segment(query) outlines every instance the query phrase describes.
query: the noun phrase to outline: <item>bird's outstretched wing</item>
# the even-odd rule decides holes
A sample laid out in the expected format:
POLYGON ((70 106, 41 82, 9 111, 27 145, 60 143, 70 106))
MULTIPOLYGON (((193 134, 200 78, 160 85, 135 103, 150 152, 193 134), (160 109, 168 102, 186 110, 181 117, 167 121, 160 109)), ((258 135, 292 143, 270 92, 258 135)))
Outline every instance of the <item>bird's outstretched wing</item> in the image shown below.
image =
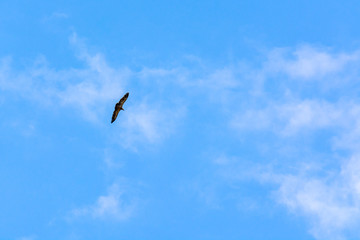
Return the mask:
POLYGON ((128 91, 120 100, 119 102, 120 106, 121 109, 123 105, 127 99, 129 95, 128 91))
POLYGON ((113 123, 116 119, 120 110, 123 110, 122 107, 125 102, 127 99, 129 95, 129 93, 126 93, 120 100, 118 103, 116 103, 114 112, 113 113, 111 123, 113 123))
POLYGON ((113 113, 111 123, 112 123, 116 120, 117 116, 120 111, 120 108, 118 102, 115 106, 115 109, 113 113))

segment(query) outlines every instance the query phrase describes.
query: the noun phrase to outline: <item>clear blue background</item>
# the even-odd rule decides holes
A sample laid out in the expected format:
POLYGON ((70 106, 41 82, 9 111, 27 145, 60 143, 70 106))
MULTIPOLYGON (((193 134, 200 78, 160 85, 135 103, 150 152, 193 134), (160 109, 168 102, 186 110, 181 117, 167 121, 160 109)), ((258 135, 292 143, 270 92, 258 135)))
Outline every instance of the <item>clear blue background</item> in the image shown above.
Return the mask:
MULTIPOLYGON (((284 70, 269 72, 267 67, 271 61, 271 52, 283 47, 285 52, 280 58, 290 62, 301 58, 295 53, 309 46, 311 54, 321 53, 336 61, 341 61, 340 55, 357 56, 360 36, 360 1, 225 1, 35 1, 1 0, 0 5, 0 159, 0 239, 257 239, 358 239, 360 235, 354 226, 358 221, 357 212, 340 226, 320 221, 322 213, 300 204, 293 206, 282 198, 283 179, 292 176, 299 181, 294 190, 310 182, 301 178, 304 165, 321 165, 310 178, 320 180, 326 194, 335 199, 328 180, 340 178, 345 161, 356 153, 355 148, 337 147, 335 139, 349 136, 347 131, 354 128, 356 120, 343 123, 342 117, 333 117, 334 125, 315 122, 314 126, 287 134, 282 132, 292 117, 278 120, 270 112, 278 108, 271 106, 311 101, 333 104, 334 108, 320 105, 320 109, 335 109, 346 119, 358 101, 358 59, 347 61, 338 68, 326 65, 326 74, 310 74, 310 80, 302 75, 294 76, 284 70), (130 95, 115 123, 111 125, 110 120, 114 105, 128 90, 130 95), (264 118, 254 116, 241 127, 236 124, 249 109, 269 109, 264 118), (105 195, 119 204, 98 214, 94 213, 105 195), (104 91, 99 95, 82 92, 88 82, 97 90, 108 83, 112 92, 104 91), (323 229, 336 229, 330 235, 312 230, 319 227, 323 229), (70 93, 82 100, 68 100, 71 86, 78 86, 70 93), (98 69, 90 64, 97 55, 99 59, 98 69), (254 91, 260 83, 261 87, 258 94, 254 91), (141 127, 148 126, 149 133, 141 127), (271 122, 262 126, 262 121, 271 122)), ((343 210, 342 200, 334 200, 335 207, 343 210)), ((290 199, 302 190, 285 193, 290 199)), ((305 55, 305 61, 311 62, 312 56, 305 55)), ((348 141, 357 141, 357 136, 348 141)))

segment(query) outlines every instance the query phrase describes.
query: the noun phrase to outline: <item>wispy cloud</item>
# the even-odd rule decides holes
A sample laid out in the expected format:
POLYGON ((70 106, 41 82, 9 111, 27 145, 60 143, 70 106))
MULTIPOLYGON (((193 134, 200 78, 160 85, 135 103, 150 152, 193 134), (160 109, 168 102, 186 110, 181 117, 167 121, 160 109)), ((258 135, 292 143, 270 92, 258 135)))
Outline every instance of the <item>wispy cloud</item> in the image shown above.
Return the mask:
MULTIPOLYGON (((15 70, 12 66, 10 57, 2 58, 0 62, 0 90, 48 106, 57 106, 73 109, 86 119, 99 126, 105 121, 110 122, 109 111, 113 111, 113 105, 129 88, 136 89, 136 95, 131 92, 124 112, 115 124, 119 124, 122 128, 112 131, 114 141, 118 141, 124 147, 136 149, 136 143, 158 143, 174 133, 186 116, 187 106, 202 101, 198 106, 212 106, 230 126, 231 134, 235 134, 234 128, 238 133, 269 132, 272 136, 272 141, 280 141, 285 147, 295 142, 283 139, 303 138, 306 132, 310 136, 324 128, 330 131, 331 147, 326 155, 329 159, 321 159, 325 164, 329 161, 338 161, 338 150, 347 150, 342 159, 349 159, 339 163, 340 169, 329 173, 321 169, 317 174, 309 173, 307 167, 300 167, 298 173, 270 171, 261 177, 261 181, 276 183, 275 199, 291 211, 306 217, 309 221, 313 235, 319 239, 340 239, 346 230, 353 229, 359 219, 359 193, 357 168, 359 164, 358 149, 360 140, 360 101, 357 96, 358 84, 359 51, 347 52, 335 52, 328 49, 314 47, 307 45, 296 48, 278 48, 270 50, 259 67, 252 67, 248 62, 215 68, 207 67, 198 59, 199 69, 193 66, 180 65, 172 68, 152 68, 145 66, 140 70, 136 71, 127 66, 119 67, 112 67, 103 54, 89 51, 84 41, 75 34, 69 38, 79 61, 83 63, 83 68, 53 69, 44 57, 39 57, 32 66, 21 71, 15 70), (120 133, 126 141, 119 140, 120 133)), ((124 200, 124 192, 120 185, 114 184, 109 188, 108 193, 99 197, 94 204, 73 211, 74 216, 89 216, 96 219, 112 218, 119 220, 129 219, 133 214, 136 204, 124 200)), ((232 159, 224 157, 217 159, 214 163, 220 170, 220 177, 226 178, 227 173, 238 181, 242 181, 243 174, 253 173, 248 166, 242 166, 243 173, 228 162, 232 159)), ((216 193, 216 186, 199 183, 196 189, 198 196, 210 206, 220 206, 216 193)), ((314 159, 306 159, 301 155, 291 157, 308 162, 318 162, 314 159)), ((272 157, 281 158, 281 153, 271 150, 272 157)), ((273 143, 261 138, 261 142, 271 148, 273 143)), ((317 152, 316 146, 308 146, 315 156, 317 152)), ((310 144, 305 140, 294 148, 310 144)))
POLYGON ((360 64, 359 51, 355 51, 347 53, 334 53, 307 45, 293 49, 287 48, 270 50, 261 67, 249 70, 250 79, 254 79, 253 85, 258 85, 258 79, 261 79, 262 91, 260 95, 254 95, 248 91, 244 91, 242 100, 249 104, 228 104, 234 109, 230 126, 242 131, 263 130, 270 130, 283 135, 295 135, 304 130, 316 130, 326 128, 340 127, 347 129, 356 127, 358 117, 360 102, 356 94, 357 78, 359 74, 356 70, 360 64), (318 80, 318 84, 306 84, 300 85, 294 81, 288 81, 294 77, 303 80, 309 79, 318 80))
MULTIPOLYGON (((220 68, 199 73, 187 68, 178 80, 178 84, 188 91, 190 95, 195 92, 218 101, 224 109, 230 109, 230 127, 241 132, 270 132, 276 141, 281 142, 286 147, 294 143, 285 139, 302 139, 322 130, 329 130, 331 139, 322 139, 331 142, 331 147, 326 155, 329 159, 320 158, 322 165, 338 162, 340 169, 329 172, 321 167, 314 173, 313 166, 319 163, 317 158, 304 159, 304 155, 286 157, 286 166, 279 167, 286 173, 281 173, 274 169, 266 169, 246 162, 241 164, 236 160, 223 156, 213 162, 219 168, 209 175, 218 180, 215 184, 199 178, 194 180, 191 191, 196 192, 197 197, 212 209, 221 207, 220 188, 227 184, 254 178, 263 183, 275 183, 274 199, 293 213, 306 218, 310 227, 310 232, 318 239, 342 239, 348 231, 356 230, 360 207, 356 187, 358 178, 356 169, 358 164, 356 148, 360 144, 359 112, 360 102, 352 92, 357 80, 356 68, 359 64, 359 51, 347 53, 334 53, 325 49, 316 48, 308 45, 293 49, 275 49, 269 52, 260 68, 243 67, 243 65, 220 68), (306 87, 299 86, 294 79, 304 83, 317 82, 317 85, 312 85, 310 90, 317 93, 309 97, 306 87), (353 156, 350 160, 339 161, 337 150, 345 150, 353 156), (294 165, 299 165, 300 160, 299 173, 293 173, 294 165), (351 95, 342 95, 341 92, 351 92, 351 95), (335 92, 336 96, 331 96, 328 92, 335 92), (340 79, 347 79, 343 83, 340 79), (226 99, 222 100, 223 95, 226 99)), ((315 146, 311 146, 302 140, 300 145, 291 146, 301 149, 306 145, 314 155, 318 154, 315 146)), ((276 161, 283 156, 277 151, 270 151, 276 161)), ((271 149, 273 143, 268 143, 265 138, 260 141, 271 149)), ((175 70, 171 72, 156 72, 160 74, 174 74, 175 70)))
MULTIPOLYGON (((265 142, 269 148, 268 152, 274 156, 272 161, 268 156, 270 166, 273 162, 282 165, 278 168, 250 167, 247 172, 252 172, 255 178, 264 183, 275 183, 276 189, 273 194, 276 201, 287 208, 292 213, 306 218, 312 235, 317 239, 346 239, 347 234, 356 232, 360 215, 359 180, 358 167, 360 158, 358 148, 360 141, 359 123, 360 102, 356 92, 358 81, 359 52, 341 53, 334 53, 326 49, 321 49, 310 46, 302 46, 295 49, 275 49, 270 52, 261 68, 252 70, 256 85, 257 78, 261 80, 261 95, 247 95, 248 106, 239 106, 232 116, 230 123, 231 128, 247 134, 263 132, 267 132, 272 135, 272 142, 265 142), (301 149, 291 155, 285 155, 277 149, 271 149, 277 142, 282 148, 291 147, 301 149), (330 146, 323 155, 319 154, 316 141, 329 142, 330 146), (328 134, 321 135, 321 140, 315 140, 314 135, 324 130, 328 134), (305 154, 300 151, 306 148, 311 154, 305 154), (317 83, 309 85, 309 81, 317 83), (278 161, 284 157, 284 162, 278 161), (304 85, 299 85, 299 80, 304 85)), ((243 173, 237 173, 222 165, 218 167, 224 172, 224 176, 243 181, 243 173)))
POLYGON ((2 90, 14 93, 28 100, 33 100, 45 105, 52 105, 73 107, 80 111, 86 119, 93 121, 97 121, 99 116, 104 110, 104 104, 115 99, 124 92, 124 86, 130 72, 126 69, 115 70, 109 67, 104 59, 99 54, 87 59, 85 69, 76 69, 56 70, 49 67, 45 57, 38 58, 32 67, 22 72, 17 72, 11 68, 11 61, 9 57, 1 60, 0 86, 2 90))
POLYGON ((334 54, 325 49, 315 48, 309 45, 304 45, 297 48, 293 51, 288 48, 279 48, 269 51, 268 59, 265 65, 265 70, 268 72, 283 73, 293 78, 297 78, 307 80, 311 78, 323 77, 329 74, 335 73, 343 70, 346 65, 354 61, 358 61, 360 56, 358 51, 351 53, 342 53, 334 54))
POLYGON ((126 133, 127 143, 122 142, 123 146, 135 149, 137 143, 156 143, 173 133, 179 119, 183 117, 186 111, 185 105, 178 104, 175 100, 169 102, 169 96, 162 98, 157 97, 163 83, 157 81, 157 77, 173 77, 180 73, 170 70, 144 68, 138 72, 126 67, 112 67, 101 53, 90 53, 84 40, 80 38, 74 33, 70 38, 70 42, 73 47, 79 61, 84 62, 84 67, 77 68, 57 69, 52 68, 44 56, 39 56, 30 67, 22 70, 15 69, 12 65, 12 59, 8 57, 2 58, 0 62, 0 90, 6 93, 12 94, 27 100, 33 101, 51 109, 60 107, 70 109, 77 112, 79 116, 99 126, 104 126, 104 121, 109 124, 114 105, 125 92, 129 91, 129 88, 134 89, 131 84, 138 85, 137 92, 131 92, 125 108, 127 114, 118 119, 124 127, 120 130, 126 133), (150 85, 152 90, 147 93, 144 88, 150 85), (151 82, 141 87, 145 80, 151 82))
POLYGON ((360 111, 360 104, 352 102, 340 101, 333 103, 323 100, 299 100, 297 101, 290 101, 287 103, 280 104, 272 103, 262 109, 257 110, 253 109, 246 110, 241 114, 235 115, 231 122, 232 126, 240 131, 265 130, 269 130, 282 136, 296 135, 300 132, 309 131, 314 131, 327 128, 329 129, 340 128, 347 131, 352 131, 357 128, 360 111))
POLYGON ((343 162, 340 169, 331 171, 327 174, 320 173, 316 174, 317 171, 308 166, 308 169, 300 168, 300 172, 293 174, 273 174, 267 175, 267 181, 276 182, 280 187, 274 192, 274 196, 277 201, 287 207, 293 213, 299 216, 304 216, 309 220, 310 232, 318 239, 345 239, 344 232, 355 229, 359 227, 360 213, 360 190, 359 192, 360 180, 359 167, 360 159, 358 155, 354 155, 350 159, 343 162))
MULTIPOLYGON (((293 215, 304 218, 310 234, 316 239, 323 240, 327 239, 336 240, 348 239, 347 234, 356 234, 359 227, 360 213, 360 159, 359 154, 355 154, 347 159, 342 159, 335 167, 329 167, 325 159, 321 159, 322 162, 304 160, 304 162, 291 162, 291 165, 279 166, 279 163, 270 162, 264 165, 247 162, 246 160, 223 156, 214 160, 217 169, 212 174, 216 175, 217 180, 216 182, 217 186, 222 185, 235 186, 232 194, 235 195, 237 190, 243 183, 255 180, 267 187, 270 191, 269 195, 272 200, 283 206, 293 215)), ((264 203, 259 203, 259 199, 255 196, 247 196, 240 193, 235 200, 239 206, 239 210, 256 209, 264 203)), ((216 199, 220 207, 227 196, 219 195, 219 188, 212 185, 212 192, 205 192, 208 188, 206 185, 197 190, 205 203, 207 199, 216 199)), ((282 157, 278 153, 275 158, 282 157)), ((195 186, 200 186, 197 181, 195 186)), ((263 211, 268 211, 268 209, 263 209, 263 211)))
POLYGON ((122 141, 119 143, 126 147, 131 147, 134 142, 142 142, 157 143, 171 134, 179 123, 176 122, 184 116, 185 112, 184 108, 179 107, 176 109, 172 109, 165 107, 156 106, 156 104, 150 104, 145 101, 127 110, 127 116, 124 117, 124 120, 120 120, 122 125, 124 126, 121 131, 127 136, 126 142, 122 141))
POLYGON ((99 196, 95 203, 91 205, 84 207, 72 210, 71 215, 72 218, 90 217, 94 219, 107 220, 115 220, 117 221, 122 220, 126 220, 132 217, 135 213, 137 203, 135 199, 128 199, 125 195, 125 187, 115 183, 110 186, 106 195, 99 196))

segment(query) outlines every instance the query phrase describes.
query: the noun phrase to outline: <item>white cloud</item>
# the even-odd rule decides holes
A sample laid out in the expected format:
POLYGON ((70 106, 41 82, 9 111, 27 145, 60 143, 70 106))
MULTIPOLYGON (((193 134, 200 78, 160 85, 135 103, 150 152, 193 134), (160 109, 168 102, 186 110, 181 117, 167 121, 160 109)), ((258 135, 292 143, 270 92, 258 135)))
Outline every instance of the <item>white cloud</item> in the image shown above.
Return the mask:
MULTIPOLYGON (((150 85, 142 86, 143 81, 139 83, 136 92, 131 92, 125 107, 126 114, 120 114, 119 123, 114 122, 125 127, 118 131, 126 132, 127 141, 124 146, 135 149, 138 143, 158 143, 176 130, 178 120, 184 116, 186 107, 182 104, 177 104, 175 100, 171 101, 157 97, 157 85, 160 89, 163 83, 158 81, 158 77, 169 78, 182 74, 177 71, 158 68, 144 68, 138 72, 132 70, 127 67, 121 67, 115 68, 109 65, 102 53, 90 53, 84 41, 74 34, 69 38, 79 60, 84 63, 84 67, 76 68, 70 68, 58 70, 50 67, 45 57, 41 56, 28 68, 21 71, 15 70, 11 63, 11 58, 7 57, 0 60, 0 90, 13 94, 26 100, 34 101, 51 109, 67 108, 72 109, 81 117, 99 126, 103 126, 109 123, 114 106, 123 94, 131 89, 131 83, 137 84, 138 78, 148 80, 153 91, 149 93, 143 89, 150 85)), ((115 134, 120 134, 115 130, 115 134)))
POLYGON ((95 204, 85 207, 72 210, 72 216, 77 218, 80 217, 87 217, 89 216, 95 219, 110 220, 126 220, 130 218, 134 215, 136 208, 136 201, 133 199, 128 199, 124 197, 125 191, 124 186, 120 186, 119 184, 114 184, 108 188, 108 195, 99 196, 95 204))
MULTIPOLYGON (((110 123, 109 109, 104 106, 113 106, 132 84, 140 94, 134 97, 132 91, 124 109, 115 123, 119 126, 116 130, 112 130, 113 138, 125 147, 132 148, 138 143, 158 143, 174 132, 186 113, 186 107, 196 96, 203 102, 201 106, 208 104, 207 97, 231 112, 231 127, 241 131, 268 131, 280 138, 301 136, 303 132, 314 132, 320 129, 329 129, 333 131, 332 145, 334 149, 350 150, 353 158, 341 165, 341 171, 322 177, 306 174, 283 174, 273 173, 268 181, 277 183, 278 189, 276 193, 277 201, 293 211, 302 215, 310 220, 312 232, 317 238, 333 239, 340 238, 343 232, 358 220, 359 205, 358 200, 360 184, 357 168, 359 161, 355 151, 360 145, 360 105, 358 99, 345 96, 356 84, 357 79, 347 73, 355 72, 360 59, 358 51, 347 53, 332 53, 327 50, 306 46, 293 49, 274 49, 266 56, 266 60, 258 70, 242 65, 227 66, 211 69, 202 64, 200 70, 181 66, 173 68, 152 68, 144 67, 139 71, 134 71, 127 67, 113 68, 101 53, 90 53, 85 43, 74 34, 70 37, 70 41, 84 67, 57 70, 50 67, 45 58, 41 57, 29 68, 19 72, 13 69, 10 58, 3 58, 0 62, 0 90, 18 94, 23 98, 39 102, 45 105, 73 108, 86 119, 98 124, 106 119, 110 123), (293 78, 301 80, 318 80, 319 86, 311 91, 317 92, 311 97, 304 97, 303 86, 293 85, 293 78), (322 89, 330 84, 334 77, 342 76, 337 86, 344 91, 333 98, 323 94, 322 89), (185 95, 173 100, 172 87, 185 95), (342 77, 355 84, 342 85, 342 77)), ((75 216, 90 216, 94 218, 111 218, 122 220, 132 216, 135 205, 123 201, 124 193, 119 185, 114 184, 106 195, 100 196, 93 205, 78 209, 73 212, 75 216)), ((199 197, 210 205, 217 206, 218 202, 215 187, 200 184, 199 197)), ((238 168, 226 167, 231 159, 223 157, 215 160, 215 164, 224 170, 228 169, 232 175, 239 175, 238 168)), ((248 171, 247 166, 242 174, 248 171)), ((114 164, 109 160, 108 165, 114 164)))
MULTIPOLYGON (((270 166, 275 162, 281 166, 271 170, 262 168, 253 167, 253 174, 260 182, 275 183, 274 196, 277 202, 289 209, 291 213, 304 217, 310 228, 311 234, 317 239, 346 239, 349 233, 358 236, 358 231, 360 216, 360 157, 358 150, 360 146, 360 103, 357 92, 358 80, 359 51, 338 54, 308 46, 292 49, 276 49, 270 52, 267 59, 262 68, 253 71, 254 85, 258 83, 260 78, 262 90, 260 95, 246 94, 248 105, 240 105, 234 112, 229 125, 241 133, 267 132, 273 135, 270 142, 262 138, 258 145, 265 144, 271 150, 267 152, 270 166), (284 148, 291 147, 299 150, 293 154, 285 156, 283 152, 279 151, 278 147, 284 148), (319 150, 319 146, 325 142, 331 143, 329 148, 319 150), (317 136, 320 140, 312 137, 321 130, 327 130, 326 134, 317 136), (315 170, 312 165, 318 165, 325 166, 333 166, 332 170, 320 167, 315 170), (294 167, 300 164, 298 172, 293 174, 294 167), (294 78, 305 81, 300 84, 294 78), (340 170, 335 168, 334 165, 340 166, 340 170), (279 173, 281 168, 284 173, 279 173), (330 139, 324 139, 326 135, 330 139), (317 141, 323 141, 320 145, 317 141)), ((238 173, 221 165, 219 169, 224 171, 224 177, 241 180, 245 173, 238 173)))
POLYGON ((265 65, 265 70, 269 72, 277 72, 284 73, 293 78, 300 78, 305 80, 316 77, 322 77, 328 74, 335 73, 343 70, 345 66, 351 62, 359 60, 359 52, 354 52, 349 54, 345 53, 336 54, 332 54, 325 50, 315 48, 308 45, 304 45, 291 52, 287 49, 283 48, 274 49, 269 53, 267 61, 265 65))
POLYGON ((279 186, 274 195, 277 201, 287 207, 294 214, 306 217, 311 227, 310 232, 318 239, 345 239, 346 231, 354 230, 359 227, 360 213, 360 168, 360 159, 359 155, 354 155, 351 159, 342 163, 340 172, 335 170, 327 174, 321 176, 313 173, 311 167, 304 171, 302 167, 299 174, 269 174, 267 181, 275 181, 279 186))
POLYGON ((1 61, 0 72, 0 88, 5 91, 12 92, 28 100, 34 100, 41 103, 40 104, 72 107, 80 111, 86 119, 97 122, 98 118, 104 111, 104 105, 117 98, 123 93, 126 82, 131 72, 127 69, 114 69, 109 67, 104 58, 100 55, 96 55, 85 60, 87 64, 84 69, 76 69, 56 70, 49 68, 45 58, 43 57, 39 58, 31 69, 28 69, 21 72, 14 71, 11 67, 10 59, 6 58, 1 61))
POLYGON ((268 130, 276 132, 283 136, 295 135, 304 130, 315 130, 327 128, 342 128, 346 130, 357 125, 360 114, 360 104, 349 102, 340 101, 333 103, 323 100, 299 100, 286 103, 281 103, 279 104, 273 103, 262 109, 257 110, 253 109, 246 110, 242 113, 236 114, 231 121, 231 126, 241 131, 256 130, 268 130))
POLYGON ((120 144, 126 147, 132 147, 134 143, 139 143, 144 142, 155 143, 159 142, 174 132, 178 123, 179 119, 182 119, 185 113, 185 109, 180 107, 174 109, 158 106, 155 104, 150 104, 146 101, 132 106, 125 110, 127 115, 120 116, 119 123, 118 123, 121 127, 119 130, 114 132, 114 138, 119 139, 120 144), (125 137, 120 139, 119 135, 120 134, 125 137), (126 141, 122 140, 126 139, 126 141))
MULTIPOLYGON (((348 159, 342 159, 338 167, 324 168, 327 164, 326 159, 321 163, 312 161, 307 163, 302 162, 298 163, 291 161, 289 165, 281 166, 273 162, 263 165, 251 164, 242 160, 224 156, 215 159, 214 163, 217 167, 215 174, 219 177, 215 183, 223 185, 227 183, 230 186, 238 186, 242 181, 256 180, 261 183, 267 185, 270 183, 273 190, 271 195, 274 201, 285 207, 292 214, 305 218, 310 234, 320 240, 338 240, 347 239, 348 233, 355 235, 360 224, 360 155, 356 154, 348 159)), ((252 204, 248 205, 240 205, 246 196, 243 196, 240 191, 236 199, 239 205, 239 210, 243 210, 247 207, 251 208, 261 204, 255 196, 249 197, 252 204)), ((217 199, 220 206, 224 195, 209 195, 217 199)), ((276 155, 277 158, 281 156, 276 155)))

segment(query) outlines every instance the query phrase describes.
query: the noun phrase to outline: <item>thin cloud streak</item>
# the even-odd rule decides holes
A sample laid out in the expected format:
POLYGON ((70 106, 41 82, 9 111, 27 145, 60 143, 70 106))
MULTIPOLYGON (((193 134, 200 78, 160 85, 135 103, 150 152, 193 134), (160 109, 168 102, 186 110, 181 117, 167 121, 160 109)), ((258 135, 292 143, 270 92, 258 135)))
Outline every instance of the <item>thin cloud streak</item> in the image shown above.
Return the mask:
POLYGON ((282 136, 287 136, 296 135, 305 131, 314 131, 322 129, 340 129, 348 131, 352 131, 359 124, 358 120, 360 116, 360 104, 358 103, 341 101, 333 103, 321 100, 302 100, 281 104, 273 103, 263 109, 256 110, 252 109, 247 110, 241 114, 235 115, 230 125, 239 131, 251 131, 255 130, 260 131, 269 130, 282 136))
POLYGON ((83 217, 90 217, 94 219, 107 220, 111 220, 122 221, 127 220, 135 214, 137 203, 135 199, 127 200, 123 197, 125 193, 123 187, 115 183, 109 187, 107 195, 103 195, 98 197, 97 201, 92 205, 72 210, 71 213, 71 218, 75 218, 75 219, 83 217))
POLYGON ((285 48, 278 48, 271 51, 268 55, 268 59, 265 65, 265 71, 271 73, 283 73, 292 78, 298 78, 304 80, 319 78, 342 71, 346 65, 352 62, 358 61, 360 56, 359 51, 348 54, 345 53, 333 54, 323 49, 317 49, 308 45, 303 45, 292 51, 285 48))

